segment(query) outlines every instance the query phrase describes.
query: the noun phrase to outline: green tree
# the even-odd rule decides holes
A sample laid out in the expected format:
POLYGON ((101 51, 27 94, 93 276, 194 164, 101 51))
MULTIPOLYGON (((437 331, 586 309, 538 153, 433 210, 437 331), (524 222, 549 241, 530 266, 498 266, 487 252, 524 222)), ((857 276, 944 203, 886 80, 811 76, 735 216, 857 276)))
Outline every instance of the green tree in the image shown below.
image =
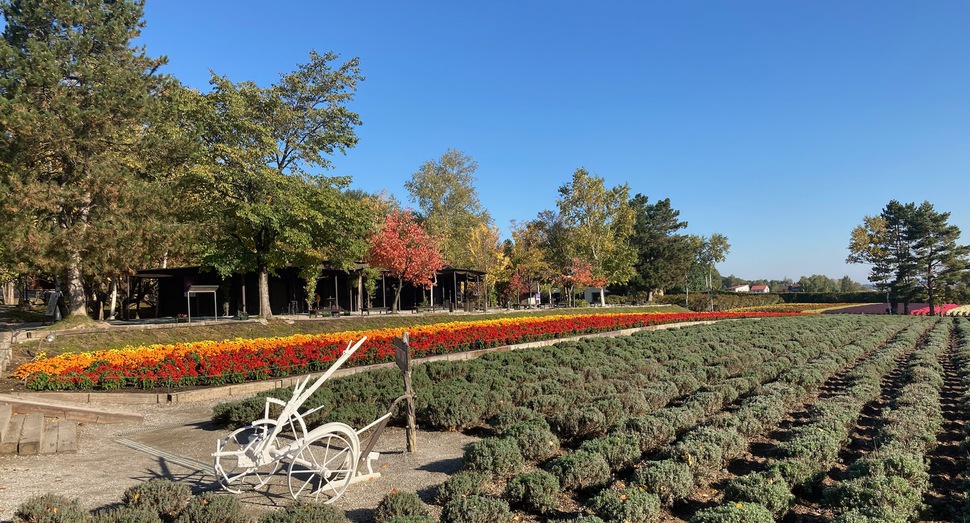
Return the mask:
POLYGON ((63 0, 37 1, 0 0, 0 14, 6 23, 0 45, 0 189, 2 209, 4 256, 30 270, 61 275, 68 314, 83 315, 86 311, 86 290, 93 276, 103 271, 124 272, 117 260, 130 261, 122 253, 136 241, 164 251, 167 236, 143 222, 146 209, 166 207, 156 189, 158 180, 139 153, 144 151, 146 137, 157 129, 152 123, 161 92, 177 88, 174 81, 156 72, 167 60, 147 57, 143 48, 133 48, 130 42, 141 34, 143 1, 120 0, 112 2, 63 0))
POLYGON ((946 295, 951 287, 963 280, 967 267, 970 247, 956 244, 960 234, 959 228, 948 223, 949 213, 936 211, 930 202, 904 204, 892 199, 878 216, 865 216, 863 223, 852 230, 850 236, 848 263, 866 263, 871 265, 869 280, 890 293, 891 302, 904 301, 906 313, 909 304, 922 290, 930 305, 930 312, 935 314, 935 305, 938 297, 946 295))
POLYGON ((935 306, 938 297, 944 295, 947 289, 955 285, 967 268, 970 246, 956 244, 961 234, 958 227, 948 223, 950 212, 937 212, 931 203, 925 201, 913 211, 911 220, 908 225, 906 237, 911 246, 911 254, 906 269, 914 274, 918 285, 924 289, 927 295, 930 315, 935 314, 935 306))
POLYGON ((629 187, 625 184, 607 189, 603 178, 590 174, 583 168, 575 170, 571 182, 560 187, 557 204, 567 231, 568 252, 590 263, 593 279, 606 283, 599 285, 601 305, 605 305, 605 284, 626 282, 635 275, 636 251, 630 241, 632 235, 635 218, 633 210, 629 204, 629 187))
POLYGON ((344 192, 350 178, 324 176, 309 172, 309 167, 330 168, 329 154, 355 146, 357 139, 353 128, 361 122, 357 114, 345 108, 352 98, 358 82, 362 80, 356 58, 334 67, 335 53, 310 53, 310 60, 267 89, 250 82, 235 83, 213 74, 211 91, 206 97, 209 109, 204 135, 207 157, 193 180, 203 196, 197 211, 212 233, 203 260, 223 275, 252 271, 258 272, 261 316, 271 319, 268 282, 269 273, 286 266, 300 266, 305 277, 315 277, 323 260, 336 267, 347 267, 367 251, 367 240, 373 227, 372 207, 344 192))
POLYGON ((503 251, 498 227, 481 224, 472 230, 467 248, 471 262, 468 267, 476 270, 480 270, 486 273, 483 280, 484 288, 482 294, 484 298, 486 307, 490 305, 489 301, 491 294, 490 289, 493 289, 499 275, 503 273, 508 264, 508 260, 503 251))
POLYGON ((831 293, 840 291, 840 282, 837 281, 824 275, 814 274, 807 277, 803 276, 798 280, 803 292, 809 292, 816 293, 827 292, 831 293))
POLYGON ((410 198, 418 207, 418 212, 426 232, 442 240, 441 251, 447 263, 457 267, 468 267, 474 260, 470 259, 467 249, 473 231, 481 225, 491 225, 491 218, 480 203, 474 186, 477 163, 469 156, 455 149, 449 149, 439 159, 425 162, 404 185, 410 194, 410 198))
POLYGON ((651 204, 646 196, 637 193, 630 202, 635 218, 631 242, 637 251, 636 273, 629 282, 631 290, 648 292, 652 295, 682 283, 684 266, 691 253, 685 236, 676 234, 677 231, 686 227, 688 222, 679 221, 679 211, 672 208, 669 198, 651 204))
POLYGON ((698 264, 706 270, 706 279, 705 283, 709 297, 709 307, 712 312, 714 309, 714 281, 720 281, 720 277, 715 278, 716 271, 715 265, 725 260, 730 248, 727 237, 718 233, 714 233, 709 237, 702 237, 699 251, 697 251, 698 264))

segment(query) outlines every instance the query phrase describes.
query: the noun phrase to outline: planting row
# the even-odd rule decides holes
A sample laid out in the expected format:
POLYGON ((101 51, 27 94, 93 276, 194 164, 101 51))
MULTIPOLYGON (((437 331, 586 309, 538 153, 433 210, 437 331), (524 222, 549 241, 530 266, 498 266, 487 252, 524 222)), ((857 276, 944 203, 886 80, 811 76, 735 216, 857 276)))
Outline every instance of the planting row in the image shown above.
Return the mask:
MULTIPOLYGON (((881 380, 895 368, 899 359, 913 352, 905 377, 915 380, 926 378, 933 383, 932 370, 923 371, 923 365, 934 358, 939 349, 938 340, 948 332, 949 324, 924 324, 901 333, 894 341, 849 372, 846 377, 848 384, 843 393, 819 401, 810 408, 810 420, 804 425, 791 431, 790 437, 781 447, 783 457, 769 466, 767 470, 740 477, 729 482, 725 488, 724 505, 699 513, 694 520, 706 522, 731 521, 740 511, 766 513, 768 519, 749 517, 751 521, 770 521, 785 514, 796 497, 794 493, 811 491, 838 460, 866 404, 878 398, 882 394, 881 380), (923 335, 932 326, 925 340, 923 335)), ((846 521, 852 521, 860 514, 846 510, 846 521)), ((888 423, 885 429, 891 433, 896 430, 888 423)), ((863 461, 859 461, 860 471, 867 470, 863 461)), ((842 501, 842 509, 851 502, 842 501)))
MULTIPOLYGON (((622 337, 562 343, 549 348, 490 355, 472 362, 424 364, 415 368, 420 418, 427 427, 456 428, 490 423, 496 435, 470 447, 463 471, 442 485, 438 500, 454 514, 473 507, 512 505, 517 511, 552 514, 563 497, 574 497, 590 510, 611 518, 621 511, 632 521, 645 521, 659 513, 661 500, 668 502, 702 482, 715 462, 701 450, 709 447, 724 460, 733 455, 726 444, 763 431, 808 391, 845 366, 848 361, 874 349, 883 340, 919 320, 878 317, 824 316, 742 322, 622 337), (654 453, 666 445, 669 460, 662 467, 642 463, 632 470, 644 453, 654 453), (741 405, 732 415, 718 414, 728 403, 741 405), (617 478, 631 487, 601 489, 617 478), (669 478, 680 478, 683 485, 675 496, 669 478), (738 437, 714 441, 721 434, 733 434, 738 437), (539 466, 523 475, 523 467, 539 466)), ((367 378, 339 379, 306 406, 322 406, 321 419, 353 420, 362 407, 331 408, 335 405, 351 405, 363 395, 388 401, 399 393, 400 378, 392 373, 370 373, 367 378)), ((254 420, 263 409, 261 399, 218 406, 215 418, 238 424, 254 420)), ((379 407, 365 401, 361 421, 372 420, 379 407)))
POLYGON ((132 347, 116 350, 61 355, 37 360, 19 366, 12 374, 32 389, 99 389, 173 387, 200 385, 218 385, 319 371, 328 367, 351 341, 367 336, 369 340, 365 348, 354 355, 347 364, 354 365, 393 361, 393 339, 408 330, 414 357, 480 349, 512 344, 671 323, 741 318, 782 316, 788 313, 751 312, 747 313, 669 313, 601 314, 512 318, 467 322, 315 335, 296 335, 288 337, 132 347))
MULTIPOLYGON (((351 523, 350 519, 341 511, 329 505, 297 504, 278 510, 258 513, 244 506, 235 495, 206 492, 194 496, 188 485, 163 479, 153 479, 127 489, 122 496, 123 503, 89 512, 82 508, 79 500, 53 494, 46 494, 29 499, 16 509, 13 519, 15 523, 256 523, 351 523)), ((426 506, 414 492, 396 492, 388 495, 379 503, 373 517, 374 523, 434 523, 426 506)))

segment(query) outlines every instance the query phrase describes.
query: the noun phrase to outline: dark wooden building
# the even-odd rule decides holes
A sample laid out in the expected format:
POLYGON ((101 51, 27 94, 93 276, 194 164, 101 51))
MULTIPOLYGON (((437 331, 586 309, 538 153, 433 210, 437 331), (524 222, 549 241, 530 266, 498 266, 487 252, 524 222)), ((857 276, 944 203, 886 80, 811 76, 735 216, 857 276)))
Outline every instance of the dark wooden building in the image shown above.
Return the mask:
MULTIPOLYGON (((189 314, 193 317, 234 316, 243 311, 255 315, 259 315, 258 274, 250 273, 222 278, 216 271, 206 271, 199 267, 146 269, 137 273, 136 278, 157 280, 157 310, 160 317, 189 314), (205 288, 207 292, 189 292, 193 289, 205 288)), ((306 313, 313 307, 322 310, 354 313, 376 308, 391 309, 398 281, 385 273, 378 279, 374 292, 367 296, 363 279, 366 265, 360 263, 349 271, 323 266, 317 278, 314 296, 307 297, 305 283, 298 268, 291 267, 280 270, 269 278, 269 300, 273 314, 289 314, 306 313)), ((438 271, 435 285, 429 290, 405 283, 400 296, 399 310, 411 310, 417 307, 432 307, 446 310, 457 309, 471 310, 484 307, 484 298, 478 291, 485 273, 481 271, 446 267, 438 271)))

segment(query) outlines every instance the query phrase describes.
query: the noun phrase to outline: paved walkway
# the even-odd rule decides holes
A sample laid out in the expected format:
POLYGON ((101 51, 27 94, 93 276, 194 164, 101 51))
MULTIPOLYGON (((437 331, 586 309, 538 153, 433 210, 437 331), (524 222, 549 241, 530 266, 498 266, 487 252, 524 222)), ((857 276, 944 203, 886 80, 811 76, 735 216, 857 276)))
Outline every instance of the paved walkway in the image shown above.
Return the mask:
MULTIPOLYGON (((230 432, 212 425, 209 421, 213 402, 142 406, 122 405, 113 407, 144 415, 144 423, 129 422, 109 425, 86 423, 80 425, 77 453, 52 456, 0 456, 0 520, 9 521, 17 507, 31 497, 50 492, 78 498, 86 509, 95 509, 119 502, 125 489, 152 478, 162 477, 187 483, 197 492, 219 489, 212 471, 212 454, 218 441, 230 432)), ((385 431, 375 449, 383 455, 374 468, 384 476, 374 481, 350 486, 337 503, 355 521, 370 521, 372 511, 383 497, 393 489, 418 491, 427 501, 432 500, 436 486, 459 468, 464 447, 476 438, 455 432, 420 432, 418 436, 419 453, 411 454, 404 453, 405 438, 402 428, 390 427, 385 431)), ((285 472, 278 472, 268 491, 242 493, 237 496, 255 511, 264 511, 294 503, 285 484, 285 472)))

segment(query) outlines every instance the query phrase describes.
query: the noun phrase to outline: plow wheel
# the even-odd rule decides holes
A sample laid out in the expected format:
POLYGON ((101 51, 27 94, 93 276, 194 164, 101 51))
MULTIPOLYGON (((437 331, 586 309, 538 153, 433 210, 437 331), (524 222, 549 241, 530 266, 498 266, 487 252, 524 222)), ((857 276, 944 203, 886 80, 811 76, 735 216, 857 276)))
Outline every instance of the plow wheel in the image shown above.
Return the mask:
POLYGON ((306 432, 301 420, 295 422, 291 419, 282 426, 273 441, 268 441, 277 427, 276 420, 262 420, 248 426, 235 430, 223 439, 217 452, 213 454, 215 459, 214 468, 220 483, 225 490, 236 493, 264 487, 280 467, 280 460, 272 458, 266 449, 272 449, 273 453, 288 446, 294 447, 297 439, 302 439, 306 432))
POLYGON ((360 451, 359 438, 352 428, 342 423, 329 423, 314 430, 308 435, 305 443, 291 458, 288 474, 288 484, 291 495, 296 499, 303 495, 311 495, 315 502, 331 503, 343 493, 355 477, 360 451))

